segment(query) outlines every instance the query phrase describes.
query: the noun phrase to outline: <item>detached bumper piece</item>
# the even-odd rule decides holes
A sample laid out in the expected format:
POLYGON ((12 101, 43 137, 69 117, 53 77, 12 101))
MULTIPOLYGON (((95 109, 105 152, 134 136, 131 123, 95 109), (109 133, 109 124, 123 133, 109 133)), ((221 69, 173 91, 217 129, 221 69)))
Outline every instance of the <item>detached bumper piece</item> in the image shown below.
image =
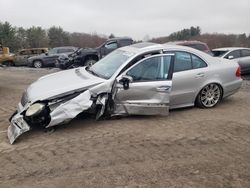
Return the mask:
POLYGON ((8 128, 8 137, 11 145, 12 144, 13 144, 18 137, 24 133, 30 130, 30 126, 24 121, 26 120, 24 120, 22 115, 16 114, 16 115, 12 117, 10 121, 11 123, 9 127, 8 128))

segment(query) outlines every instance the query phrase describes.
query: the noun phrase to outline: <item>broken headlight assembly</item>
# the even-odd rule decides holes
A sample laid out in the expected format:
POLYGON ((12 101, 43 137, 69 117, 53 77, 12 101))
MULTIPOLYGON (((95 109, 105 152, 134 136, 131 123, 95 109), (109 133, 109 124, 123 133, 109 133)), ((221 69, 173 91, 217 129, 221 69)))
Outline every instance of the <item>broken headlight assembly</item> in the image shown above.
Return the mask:
POLYGON ((41 103, 36 103, 32 105, 27 109, 26 113, 25 111, 25 115, 26 117, 30 117, 34 116, 38 114, 42 111, 44 110, 45 106, 45 104, 41 103))
POLYGON ((28 123, 32 125, 36 125, 47 126, 50 121, 50 114, 49 116, 50 111, 46 104, 42 103, 36 103, 34 104, 33 104, 28 108, 24 114, 24 118, 28 123))

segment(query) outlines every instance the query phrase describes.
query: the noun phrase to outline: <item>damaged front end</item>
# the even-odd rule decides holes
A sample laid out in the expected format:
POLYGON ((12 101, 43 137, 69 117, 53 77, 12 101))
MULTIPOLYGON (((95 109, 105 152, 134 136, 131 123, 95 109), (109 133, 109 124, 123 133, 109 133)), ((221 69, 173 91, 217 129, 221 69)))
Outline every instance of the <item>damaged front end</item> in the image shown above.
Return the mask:
MULTIPOLYGON (((26 106, 22 108, 22 106, 20 103, 17 112, 14 113, 10 119, 10 125, 8 128, 8 137, 11 144, 13 144, 18 137, 24 133, 28 131, 34 126, 38 125, 46 128, 54 126, 59 124, 63 124, 68 122, 74 118, 82 112, 91 108, 93 104, 93 101, 90 90, 87 90, 83 92, 76 92, 73 94, 65 96, 60 98, 48 100, 43 102, 38 102, 31 104, 26 104, 26 106)), ((98 104, 104 104, 105 109, 105 105, 102 99, 97 98, 98 104)))

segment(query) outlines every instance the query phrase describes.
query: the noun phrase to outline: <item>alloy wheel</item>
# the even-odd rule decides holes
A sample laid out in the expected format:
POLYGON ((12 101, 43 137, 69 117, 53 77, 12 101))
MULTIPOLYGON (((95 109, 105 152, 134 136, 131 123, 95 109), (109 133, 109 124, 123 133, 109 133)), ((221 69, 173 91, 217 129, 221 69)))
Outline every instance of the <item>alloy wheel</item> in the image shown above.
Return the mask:
POLYGON ((41 68, 42 66, 42 62, 40 61, 35 61, 34 63, 34 67, 37 68, 41 68))
POLYGON ((209 108, 214 106, 220 101, 221 95, 221 91, 218 85, 216 84, 210 84, 208 85, 202 89, 200 96, 200 100, 203 106, 209 108))

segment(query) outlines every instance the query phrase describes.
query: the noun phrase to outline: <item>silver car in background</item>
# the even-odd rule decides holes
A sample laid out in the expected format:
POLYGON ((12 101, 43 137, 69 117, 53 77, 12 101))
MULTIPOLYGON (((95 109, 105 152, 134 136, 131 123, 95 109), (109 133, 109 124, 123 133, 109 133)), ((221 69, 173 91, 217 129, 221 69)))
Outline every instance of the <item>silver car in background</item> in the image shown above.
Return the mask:
POLYGON ((222 58, 231 60, 236 62, 240 65, 241 69, 241 73, 244 74, 250 74, 250 48, 243 48, 230 47, 226 48, 221 48, 213 49, 212 52, 215 57, 220 57, 222 58))
POLYGON ((205 53, 188 47, 173 45, 164 45, 149 43, 139 43, 133 45, 121 48, 113 52, 90 67, 83 67, 59 72, 42 77, 28 87, 24 93, 16 111, 10 119, 11 124, 8 129, 8 136, 11 144, 23 133, 30 130, 33 126, 38 125, 47 128, 60 124, 67 123, 81 113, 86 115, 90 114, 94 114, 96 119, 120 115, 168 115, 169 109, 178 108, 196 105, 203 108, 211 108, 218 104, 220 100, 233 94, 239 90, 241 86, 242 80, 240 76, 240 69, 238 63, 228 63, 229 60, 213 57, 205 53))

